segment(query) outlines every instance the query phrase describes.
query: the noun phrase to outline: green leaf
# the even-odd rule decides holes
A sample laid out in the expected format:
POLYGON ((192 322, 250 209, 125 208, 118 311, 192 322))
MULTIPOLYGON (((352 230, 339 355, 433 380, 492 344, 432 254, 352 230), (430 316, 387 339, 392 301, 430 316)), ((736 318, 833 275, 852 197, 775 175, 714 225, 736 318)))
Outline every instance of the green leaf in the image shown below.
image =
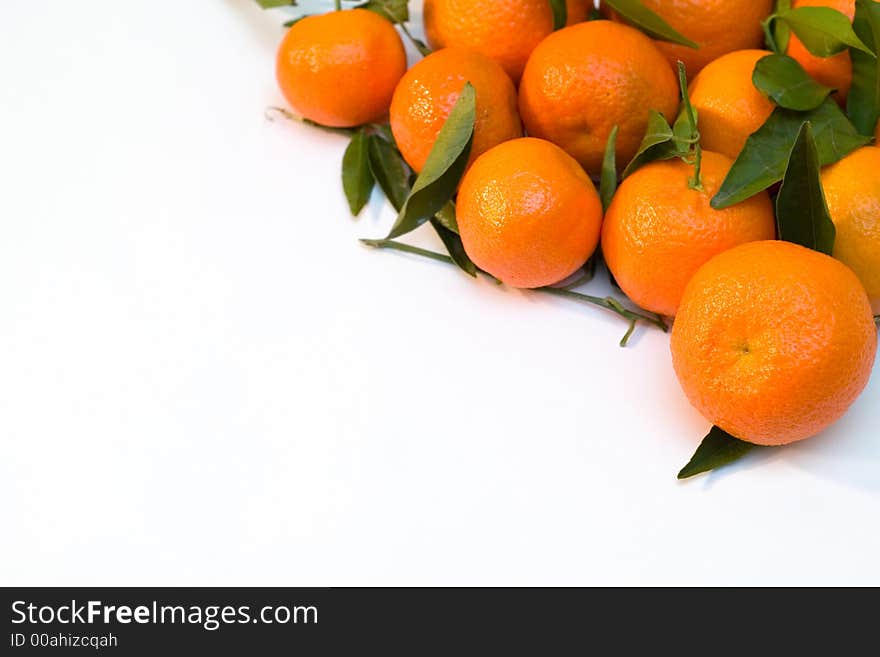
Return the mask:
MULTIPOLYGON (((457 233, 450 230, 445 226, 443 221, 439 220, 436 216, 430 220, 431 224, 443 242, 450 256, 455 264, 466 273, 476 279, 477 273, 477 267, 471 260, 465 251, 460 237, 457 233)), ((454 208, 453 210, 453 222, 454 220, 454 208)))
MULTIPOLYGON (((864 135, 873 136, 880 114, 880 58, 873 57, 854 49, 850 52, 852 61, 853 79, 847 102, 847 113, 858 131, 864 135)), ((869 0, 856 0, 856 9, 853 29, 863 42, 876 52, 880 45, 880 3, 869 0)))
POLYGON ((384 17, 393 23, 406 23, 409 19, 408 0, 370 0, 367 2, 356 6, 355 8, 360 8, 372 11, 384 17))
MULTIPOLYGON (((681 144, 688 144, 694 142, 698 137, 700 133, 693 131, 690 120, 687 106, 683 106, 673 126, 674 139, 681 144)), ((696 109, 691 106, 693 110, 695 119, 698 119, 698 114, 696 109)))
POLYGON ((680 146, 675 142, 673 130, 662 114, 652 109, 650 111, 648 124, 645 135, 636 154, 627 166, 623 173, 623 178, 627 177, 643 165, 654 161, 670 159, 681 154, 680 146))
POLYGON ((410 169, 395 146, 378 135, 374 134, 369 137, 368 151, 370 168, 373 175, 388 200, 394 209, 399 212, 403 206, 410 192, 409 178, 410 174, 410 169))
POLYGON ((629 22, 654 38, 698 49, 699 45, 674 29, 661 17, 647 8, 638 0, 604 0, 604 4, 608 6, 614 10, 629 22))
POLYGON ((554 31, 564 28, 567 22, 567 11, 566 0, 549 0, 553 16, 554 25, 553 26, 554 31))
POLYGON ((686 479, 725 466, 738 460, 754 449, 757 445, 739 440, 714 425, 711 430, 699 446, 688 464, 678 473, 678 479, 686 479))
POLYGON ((722 209, 736 204, 766 189, 783 178, 791 151, 804 121, 812 123, 821 167, 838 161, 857 148, 870 143, 871 138, 859 135, 833 99, 828 98, 817 108, 807 112, 798 112, 777 107, 761 128, 749 137, 743 150, 731 168, 719 191, 710 203, 714 209, 722 209))
POLYGON ((702 150, 700 142, 700 134, 698 130, 698 120, 697 113, 690 100, 685 63, 678 61, 678 74, 682 108, 673 128, 674 142, 679 151, 679 155, 688 163, 686 156, 690 155, 692 147, 694 154, 693 158, 694 174, 689 180, 689 188, 696 190, 703 191, 701 176, 702 150))
POLYGON ((765 40, 767 48, 772 51, 779 54, 785 54, 790 37, 790 30, 787 24, 783 21, 776 20, 776 15, 790 9, 792 4, 792 0, 777 0, 774 13, 761 23, 765 36, 765 40))
POLYGON ((297 4, 296 0, 256 0, 257 3, 261 8, 266 9, 276 8, 286 6, 296 6, 297 4))
POLYGON ((872 55, 874 54, 857 36, 848 17, 839 11, 826 7, 801 7, 784 11, 775 15, 776 21, 784 21, 797 36, 810 53, 819 57, 829 57, 851 47, 872 55))
POLYGON ((471 83, 466 83, 462 92, 440 132, 424 167, 418 177, 387 239, 398 237, 413 230, 435 215, 453 196, 466 167, 472 146, 475 117, 475 91, 471 83))
POLYGON ((790 154, 786 171, 776 202, 779 239, 795 243, 828 255, 832 254, 836 233, 826 202, 820 178, 820 169, 818 152, 810 123, 804 122, 790 154))
POLYGON ((357 216, 366 204, 374 186, 375 181, 370 167, 368 149, 368 138, 366 132, 362 129, 353 135, 342 159, 342 182, 344 192, 353 216, 357 216))
POLYGON ((599 191, 603 208, 603 212, 607 210, 616 191, 617 185, 616 150, 616 141, 619 129, 616 124, 610 134, 607 142, 601 170, 600 187, 599 191))
POLYGON ((449 201, 435 214, 434 218, 444 227, 448 230, 456 234, 459 234, 459 230, 456 215, 455 205, 452 201, 449 201))
POLYGON ((816 108, 834 91, 816 82, 795 59, 785 55, 771 54, 759 60, 754 70, 752 79, 755 87, 764 93, 779 106, 793 110, 806 111, 816 108))

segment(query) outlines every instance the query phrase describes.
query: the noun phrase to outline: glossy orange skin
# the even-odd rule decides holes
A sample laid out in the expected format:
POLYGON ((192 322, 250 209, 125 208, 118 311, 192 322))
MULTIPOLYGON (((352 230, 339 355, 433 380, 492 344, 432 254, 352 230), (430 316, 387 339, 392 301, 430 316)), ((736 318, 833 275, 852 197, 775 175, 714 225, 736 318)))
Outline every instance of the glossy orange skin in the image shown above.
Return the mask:
MULTIPOLYGON (((812 77, 822 84, 838 90, 834 97, 841 103, 845 102, 852 84, 852 64, 850 55, 848 50, 828 58, 817 57, 810 53, 796 35, 792 33, 786 52, 790 56, 797 60, 812 77)), ((794 0, 792 8, 807 7, 828 7, 839 11, 844 14, 852 21, 855 13, 855 0, 794 0)))
POLYGON ((864 147, 855 151, 839 162, 827 167, 822 171, 821 178, 830 214, 837 230, 833 255, 852 269, 860 279, 868 294, 875 312, 880 314, 880 147, 864 147))
MULTIPOLYGON (((643 5, 665 19, 668 24, 680 33, 700 45, 699 50, 655 39, 657 46, 675 68, 679 60, 685 63, 689 77, 693 77, 710 62, 727 53, 739 50, 760 48, 765 43, 761 22, 773 12, 774 0, 642 0, 643 5)), ((603 7, 603 12, 614 20, 622 20, 613 10, 603 7)))
POLYGON ((406 70, 406 56, 403 44, 394 26, 387 20, 368 10, 354 9, 307 17, 292 25, 283 39, 277 52, 276 75, 281 91, 293 109, 304 117, 325 126, 350 127, 381 120, 386 116, 395 87, 406 70))
POLYGON ((737 438, 760 445, 782 445, 814 436, 843 416, 868 382, 877 349, 877 335, 866 293, 851 270, 832 257, 787 242, 765 241, 742 245, 718 255, 702 267, 688 284, 672 331, 671 344, 674 369, 686 396, 705 418, 737 438))
POLYGON ((457 200, 457 218, 464 249, 477 265, 508 285, 519 288, 536 288, 556 283, 571 275, 587 261, 597 247, 602 219, 601 202, 592 182, 576 161, 552 143, 534 138, 524 138, 502 143, 477 159, 462 181, 457 200))
POLYGON ((645 133, 650 109, 657 110, 672 121, 677 113, 679 94, 676 77, 664 56, 644 34, 628 26, 604 20, 597 20, 579 24, 553 33, 534 50, 526 66, 519 90, 520 112, 528 134, 554 142, 575 158, 591 175, 598 175, 609 135, 615 125, 619 127, 617 142, 617 161, 622 168, 633 157, 645 133))
POLYGON ((703 191, 689 189, 689 182, 695 168, 679 159, 651 163, 637 170, 623 181, 606 213, 602 233, 603 256, 615 279, 627 296, 644 309, 667 316, 675 315, 687 284, 699 268, 717 254, 744 243, 775 238, 775 219, 769 195, 764 191, 739 204, 723 210, 716 210, 710 207, 711 198, 716 194, 733 162, 728 157, 704 151, 701 176, 703 191))
MULTIPOLYGON (((478 51, 500 63, 513 81, 518 82, 530 53, 541 41, 553 31, 553 16, 550 3, 546 0, 424 0, 423 15, 426 35, 432 48, 462 47, 478 51)), ((586 20, 592 3, 587 0, 566 0, 568 26, 586 20)))
POLYGON ((755 66, 760 59, 772 53, 762 50, 743 50, 726 54, 705 67, 690 86, 689 93, 691 101, 697 111, 703 147, 735 160, 743 148, 749 135, 760 128, 773 111, 775 105, 754 86, 752 77, 755 66))
POLYGON ((522 127, 517 108, 517 95, 513 84, 499 64, 480 53, 459 48, 449 48, 433 53, 414 65, 401 80, 394 93, 390 111, 390 123, 395 140, 405 160, 417 172, 421 171, 441 129, 468 81, 473 85, 476 93, 476 116, 473 143, 469 162, 473 162, 478 156, 502 142, 522 136, 522 127))

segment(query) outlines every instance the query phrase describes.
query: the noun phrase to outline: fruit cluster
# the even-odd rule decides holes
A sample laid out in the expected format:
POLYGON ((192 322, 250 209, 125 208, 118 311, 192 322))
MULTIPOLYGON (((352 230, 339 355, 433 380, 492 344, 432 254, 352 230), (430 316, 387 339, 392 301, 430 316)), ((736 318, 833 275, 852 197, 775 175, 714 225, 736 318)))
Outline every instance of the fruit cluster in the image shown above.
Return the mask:
MULTIPOLYGON (((858 0, 606 0, 597 8, 589 0, 424 0, 423 13, 427 45, 410 35, 407 0, 372 0, 351 9, 336 1, 336 10, 292 21, 277 53, 277 79, 295 117, 351 135, 342 168, 343 188, 353 214, 359 214, 377 183, 399 215, 387 238, 363 242, 449 261, 471 275, 486 274, 507 285, 570 297, 618 314, 630 324, 624 344, 638 321, 666 329, 672 319, 671 351, 675 372, 688 399, 714 426, 680 477, 690 476, 730 462, 754 446, 782 445, 814 436, 841 417, 865 388, 874 364, 880 308, 880 148, 871 145, 880 135, 880 1, 858 0), (594 297, 572 289, 592 276, 600 259, 627 300, 594 297), (426 251, 396 239, 427 223, 436 231, 449 254, 426 251), (409 68, 401 33, 424 57, 409 68)), ((263 6, 294 4, 288 1, 260 0, 263 6)))

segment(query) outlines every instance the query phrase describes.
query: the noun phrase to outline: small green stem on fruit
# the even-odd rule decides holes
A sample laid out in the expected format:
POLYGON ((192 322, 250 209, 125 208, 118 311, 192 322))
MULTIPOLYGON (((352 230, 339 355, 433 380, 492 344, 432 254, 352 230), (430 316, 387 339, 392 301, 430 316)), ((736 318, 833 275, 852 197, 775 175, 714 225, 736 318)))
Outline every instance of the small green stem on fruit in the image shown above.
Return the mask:
POLYGON ((341 0, 334 0, 335 11, 340 11, 342 8, 341 4, 341 0))
MULTIPOLYGON (((629 322, 629 327, 619 345, 624 348, 635 329, 637 322, 641 321, 656 327, 666 333, 669 329, 664 319, 659 315, 647 315, 627 309, 614 297, 608 297, 602 298, 577 292, 564 288, 542 287, 533 291, 564 297, 606 309, 620 316, 629 322)), ((360 239, 362 243, 371 247, 383 249, 389 249, 417 255, 449 264, 456 264, 452 258, 446 255, 388 239, 360 239)), ((488 276, 485 271, 477 270, 488 276)))
POLYGON ((687 77, 685 65, 679 60, 678 65, 679 79, 683 102, 685 107, 689 124, 691 129, 692 141, 694 149, 694 176, 689 182, 689 188, 701 191, 703 190, 701 179, 702 150, 695 112, 689 98, 687 77))

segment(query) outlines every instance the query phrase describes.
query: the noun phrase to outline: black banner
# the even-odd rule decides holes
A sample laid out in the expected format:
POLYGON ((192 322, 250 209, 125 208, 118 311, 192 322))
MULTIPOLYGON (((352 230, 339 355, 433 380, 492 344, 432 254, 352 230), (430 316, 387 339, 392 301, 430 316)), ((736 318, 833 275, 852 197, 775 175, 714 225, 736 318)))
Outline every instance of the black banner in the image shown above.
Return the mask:
POLYGON ((809 636, 812 648, 819 646, 819 630, 833 635, 837 649, 858 638, 855 630, 873 628, 873 606, 848 606, 849 592, 822 591, 820 605, 811 595, 792 590, 456 589, 160 588, 3 588, 4 633, 0 655, 63 653, 160 656, 181 654, 292 655, 420 654, 441 651, 445 654, 583 654, 603 645, 598 654, 626 654, 635 648, 668 651, 672 646, 722 645, 750 650, 758 645, 751 637, 758 632, 762 651, 776 645, 789 651, 796 642, 809 636), (846 632, 834 635, 834 620, 843 620, 846 632))

